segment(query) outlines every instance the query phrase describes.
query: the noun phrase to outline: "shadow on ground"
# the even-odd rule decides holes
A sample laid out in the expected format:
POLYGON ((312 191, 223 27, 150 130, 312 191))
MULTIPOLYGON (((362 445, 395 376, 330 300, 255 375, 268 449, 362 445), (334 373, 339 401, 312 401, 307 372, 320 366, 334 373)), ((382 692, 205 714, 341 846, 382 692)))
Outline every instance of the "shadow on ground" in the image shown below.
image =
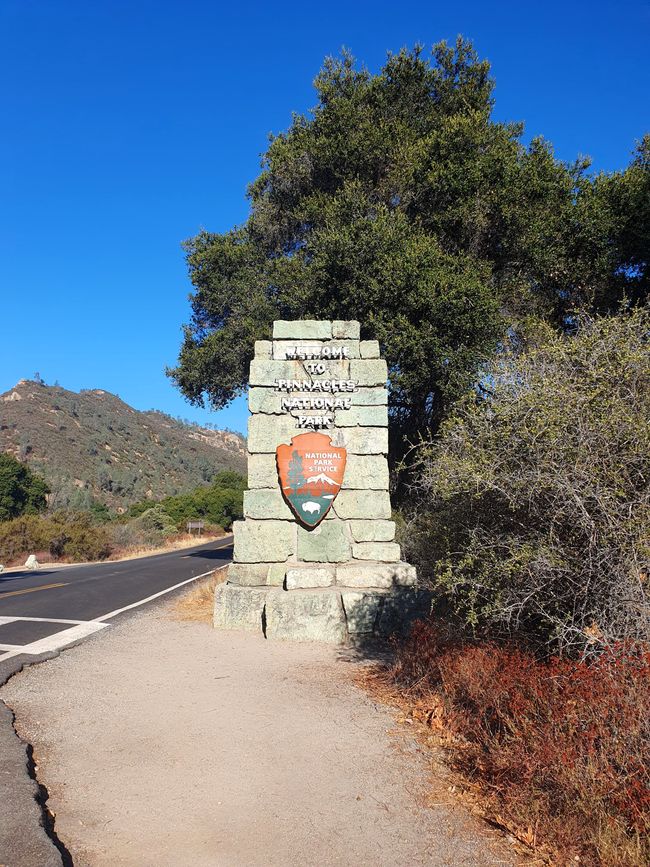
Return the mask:
POLYGON ((56 574, 57 570, 48 570, 38 569, 37 571, 27 570, 23 570, 16 572, 5 573, 0 576, 0 586, 4 583, 15 580, 31 577, 38 577, 56 574))
POLYGON ((185 556, 199 558, 205 560, 225 561, 229 563, 232 559, 232 546, 228 546, 223 548, 203 550, 190 553, 185 556))

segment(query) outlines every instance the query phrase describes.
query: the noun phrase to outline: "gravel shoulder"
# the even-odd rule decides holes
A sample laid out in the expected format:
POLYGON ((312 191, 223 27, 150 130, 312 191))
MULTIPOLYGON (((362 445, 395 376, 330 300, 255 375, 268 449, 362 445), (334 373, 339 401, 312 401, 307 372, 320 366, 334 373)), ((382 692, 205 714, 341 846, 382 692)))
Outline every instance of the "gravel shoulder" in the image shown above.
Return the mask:
MULTIPOLYGON (((394 716, 351 684, 351 666, 359 664, 343 651, 325 645, 269 642, 254 634, 214 631, 206 624, 175 621, 167 603, 132 617, 54 659, 16 674, 0 691, 0 697, 15 711, 17 733, 33 746, 38 779, 47 788, 57 834, 77 867, 180 867, 270 867, 349 865, 356 867, 414 867, 418 865, 501 865, 517 863, 504 840, 447 798, 437 796, 430 760, 404 732, 396 733, 394 716)), ((9 867, 41 867, 27 857, 9 867)), ((440 794, 447 787, 438 779, 440 794)))

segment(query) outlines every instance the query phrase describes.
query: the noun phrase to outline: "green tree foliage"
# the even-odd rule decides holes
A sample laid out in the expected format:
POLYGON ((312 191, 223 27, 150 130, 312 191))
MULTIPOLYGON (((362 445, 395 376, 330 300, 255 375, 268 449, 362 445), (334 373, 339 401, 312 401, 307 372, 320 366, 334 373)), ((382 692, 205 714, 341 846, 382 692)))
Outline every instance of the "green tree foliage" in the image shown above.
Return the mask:
POLYGON ((50 490, 45 480, 33 472, 26 466, 7 453, 0 453, 0 521, 6 521, 24 514, 34 514, 45 509, 47 503, 46 497, 50 490))
POLYGON ((191 493, 167 498, 162 501, 161 506, 179 528, 183 528, 188 521, 202 519, 227 529, 231 527, 232 521, 243 516, 243 493, 247 483, 243 477, 230 471, 225 471, 217 474, 212 485, 198 488, 191 493))
POLYGON ((194 290, 192 320, 186 328, 178 366, 169 373, 190 401, 221 408, 245 388, 254 339, 270 337, 272 319, 309 317, 361 320, 363 337, 378 337, 389 365, 392 444, 433 433, 506 332, 524 337, 531 317, 565 328, 576 305, 597 312, 611 312, 624 294, 634 302, 648 293, 649 138, 645 139, 627 171, 594 177, 587 174, 587 159, 568 165, 555 159, 551 146, 541 138, 524 147, 521 124, 493 122, 493 83, 488 62, 478 58, 470 43, 460 38, 454 47, 439 43, 428 60, 419 47, 390 56, 377 76, 356 67, 351 56, 327 60, 315 83, 319 101, 309 116, 295 115, 288 131, 273 138, 264 157, 262 173, 249 189, 251 212, 246 224, 222 235, 203 231, 184 245, 194 290))
MULTIPOLYGON (((246 479, 236 472, 225 470, 215 474, 212 485, 199 487, 188 493, 164 498, 158 506, 177 529, 184 529, 188 521, 203 520, 227 529, 231 526, 232 522, 243 516, 243 495, 246 485, 246 479)), ((149 500, 131 505, 127 513, 128 518, 138 517, 148 513, 154 504, 149 500)))
POLYGON ((169 514, 165 512, 160 504, 153 504, 149 502, 144 510, 127 522, 117 522, 111 529, 111 540, 117 548, 123 550, 162 546, 171 537, 177 534, 177 528, 169 514))
POLYGON ((550 335, 545 343, 522 355, 503 355, 490 371, 491 396, 471 396, 443 426, 441 440, 424 453, 419 495, 422 504, 406 538, 412 539, 411 553, 451 605, 472 626, 517 635, 569 651, 582 650, 626 639, 650 639, 650 602, 648 594, 650 503, 650 311, 639 307, 631 313, 583 322, 576 337, 550 335))

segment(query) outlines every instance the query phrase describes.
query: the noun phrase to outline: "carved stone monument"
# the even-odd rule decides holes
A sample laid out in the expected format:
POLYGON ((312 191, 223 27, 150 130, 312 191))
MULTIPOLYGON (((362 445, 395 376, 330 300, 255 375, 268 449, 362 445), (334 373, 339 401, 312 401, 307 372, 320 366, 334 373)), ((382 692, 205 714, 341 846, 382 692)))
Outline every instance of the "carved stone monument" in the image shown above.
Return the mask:
POLYGON ((250 371, 248 446, 248 488, 244 496, 244 520, 234 523, 234 557, 225 583, 216 587, 214 627, 263 630, 268 639, 320 640, 341 643, 360 635, 386 634, 422 605, 422 595, 416 591, 416 570, 401 560, 391 513, 388 466, 387 367, 376 340, 361 341, 358 321, 275 321, 272 341, 257 341, 250 371))

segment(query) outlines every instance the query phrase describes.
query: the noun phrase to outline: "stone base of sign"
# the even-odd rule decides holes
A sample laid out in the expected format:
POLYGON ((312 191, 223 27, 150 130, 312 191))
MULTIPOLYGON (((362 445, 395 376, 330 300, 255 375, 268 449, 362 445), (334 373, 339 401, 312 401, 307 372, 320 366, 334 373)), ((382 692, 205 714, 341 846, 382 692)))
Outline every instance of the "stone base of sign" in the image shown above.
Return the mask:
POLYGON ((218 585, 215 598, 214 628, 260 631, 270 640, 322 641, 341 645, 354 638, 386 637, 391 634, 402 631, 416 618, 426 616, 429 610, 430 593, 409 587, 395 587, 390 590, 374 588, 362 590, 335 586, 324 588, 286 590, 282 588, 256 588, 227 584, 218 585))
POLYGON ((427 610, 428 596, 417 590, 415 568, 402 561, 391 515, 388 464, 387 368, 375 340, 360 341, 360 323, 340 321, 276 321, 272 341, 257 341, 250 369, 248 448, 248 488, 244 497, 244 519, 234 523, 234 552, 226 583, 218 587, 215 598, 214 625, 219 628, 263 630, 268 639, 317 640, 338 643, 373 634, 385 635, 427 610), (276 462, 276 447, 313 428, 329 436, 333 447, 345 447, 347 457, 342 485, 325 517, 316 527, 300 526, 281 490, 276 462))

